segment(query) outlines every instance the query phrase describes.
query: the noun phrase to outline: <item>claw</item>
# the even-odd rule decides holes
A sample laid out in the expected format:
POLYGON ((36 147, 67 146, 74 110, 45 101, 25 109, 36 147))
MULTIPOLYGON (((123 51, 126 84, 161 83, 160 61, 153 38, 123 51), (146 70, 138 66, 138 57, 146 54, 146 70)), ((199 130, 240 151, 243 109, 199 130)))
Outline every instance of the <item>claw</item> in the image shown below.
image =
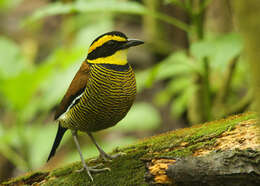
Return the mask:
POLYGON ((112 159, 114 159, 121 156, 126 155, 126 153, 122 153, 122 152, 112 155, 110 155, 106 154, 103 150, 103 153, 101 150, 100 155, 100 156, 105 162, 112 161, 112 159))
POLYGON ((124 153, 119 153, 114 155, 110 155, 106 154, 103 150, 97 143, 93 136, 90 132, 87 132, 87 133, 92 141, 94 143, 98 150, 100 154, 100 157, 106 162, 108 162, 112 160, 113 159, 117 158, 117 157, 126 154, 124 153))
POLYGON ((95 172, 95 173, 107 171, 111 171, 111 169, 107 167, 99 169, 90 168, 90 172, 95 172))
POLYGON ((83 167, 80 169, 75 171, 78 172, 83 172, 85 170, 93 183, 93 178, 90 172, 90 168, 85 165, 87 164, 83 164, 83 167))
POLYGON ((91 180, 92 182, 93 180, 93 176, 92 178, 91 172, 96 173, 107 171, 111 171, 111 169, 106 167, 104 168, 97 169, 99 168, 96 168, 104 165, 102 163, 95 166, 91 167, 86 166, 86 164, 84 165, 83 166, 81 169, 74 171, 79 173, 85 171, 86 171, 91 180))
POLYGON ((88 167, 91 169, 96 169, 96 168, 104 166, 104 164, 102 163, 100 163, 94 166, 88 167))

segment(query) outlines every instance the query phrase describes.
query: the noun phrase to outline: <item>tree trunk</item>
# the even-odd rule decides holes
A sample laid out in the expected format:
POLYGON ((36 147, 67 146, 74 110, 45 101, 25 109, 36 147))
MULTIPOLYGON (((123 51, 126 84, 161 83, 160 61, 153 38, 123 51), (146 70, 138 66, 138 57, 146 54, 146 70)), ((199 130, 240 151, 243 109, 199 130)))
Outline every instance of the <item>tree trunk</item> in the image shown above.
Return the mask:
POLYGON ((259 0, 252 0, 248 1, 240 0, 233 0, 233 5, 235 12, 236 20, 238 24, 239 30, 241 33, 243 37, 245 45, 245 53, 251 69, 251 76, 254 93, 255 101, 254 101, 256 108, 259 114, 260 112, 260 77, 259 73, 260 65, 260 36, 259 38, 260 28, 259 20, 260 14, 260 4, 259 0))

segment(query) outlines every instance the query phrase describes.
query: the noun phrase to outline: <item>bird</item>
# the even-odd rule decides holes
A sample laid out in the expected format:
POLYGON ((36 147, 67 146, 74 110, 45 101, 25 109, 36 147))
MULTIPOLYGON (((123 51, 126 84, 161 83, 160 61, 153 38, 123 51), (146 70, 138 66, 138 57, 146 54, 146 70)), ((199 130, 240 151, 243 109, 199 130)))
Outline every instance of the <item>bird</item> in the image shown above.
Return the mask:
POLYGON ((127 59, 128 48, 143 44, 143 41, 136 39, 130 39, 123 33, 119 31, 112 31, 103 34, 96 38, 89 47, 87 57, 82 63, 60 103, 56 110, 54 118, 58 123, 58 128, 55 139, 50 152, 47 162, 53 157, 65 133, 68 129, 70 130, 79 153, 83 168, 77 171, 85 171, 93 182, 93 178, 91 172, 99 172, 109 170, 109 168, 103 168, 99 169, 95 167, 90 167, 86 165, 80 147, 78 139, 78 131, 86 132, 98 150, 101 158, 106 161, 116 158, 119 155, 108 155, 97 143, 92 133, 111 127, 115 125, 126 116, 132 105, 136 96, 136 81, 134 72, 127 59))

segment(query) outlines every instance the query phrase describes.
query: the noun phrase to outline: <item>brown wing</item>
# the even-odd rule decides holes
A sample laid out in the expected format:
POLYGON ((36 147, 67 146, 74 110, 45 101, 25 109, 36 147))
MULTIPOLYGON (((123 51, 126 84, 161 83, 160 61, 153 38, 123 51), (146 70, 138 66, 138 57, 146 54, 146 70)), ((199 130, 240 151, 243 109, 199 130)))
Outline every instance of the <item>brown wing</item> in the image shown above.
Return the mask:
POLYGON ((74 77, 68 89, 59 106, 56 111, 55 116, 55 120, 66 111, 73 101, 78 96, 84 91, 89 77, 90 68, 89 64, 88 64, 84 61, 81 66, 80 68, 74 77))

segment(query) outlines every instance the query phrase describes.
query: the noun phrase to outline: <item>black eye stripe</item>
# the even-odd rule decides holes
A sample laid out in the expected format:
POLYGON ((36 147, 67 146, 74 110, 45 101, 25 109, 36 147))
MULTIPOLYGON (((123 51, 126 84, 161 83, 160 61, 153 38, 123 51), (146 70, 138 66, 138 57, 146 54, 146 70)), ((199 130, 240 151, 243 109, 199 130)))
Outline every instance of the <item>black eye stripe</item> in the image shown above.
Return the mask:
POLYGON ((102 45, 98 47, 88 54, 87 59, 91 60, 102 57, 106 57, 111 55, 115 53, 115 52, 119 50, 119 48, 122 44, 128 42, 126 41, 120 41, 114 40, 110 40, 106 42, 102 45))
POLYGON ((125 41, 120 41, 114 40, 110 40, 106 42, 102 45, 101 44, 101 48, 103 45, 110 44, 108 45, 113 44, 121 44, 127 42, 125 41))
POLYGON ((115 41, 111 40, 110 40, 105 43, 103 44, 110 44, 108 45, 115 44, 115 41))

